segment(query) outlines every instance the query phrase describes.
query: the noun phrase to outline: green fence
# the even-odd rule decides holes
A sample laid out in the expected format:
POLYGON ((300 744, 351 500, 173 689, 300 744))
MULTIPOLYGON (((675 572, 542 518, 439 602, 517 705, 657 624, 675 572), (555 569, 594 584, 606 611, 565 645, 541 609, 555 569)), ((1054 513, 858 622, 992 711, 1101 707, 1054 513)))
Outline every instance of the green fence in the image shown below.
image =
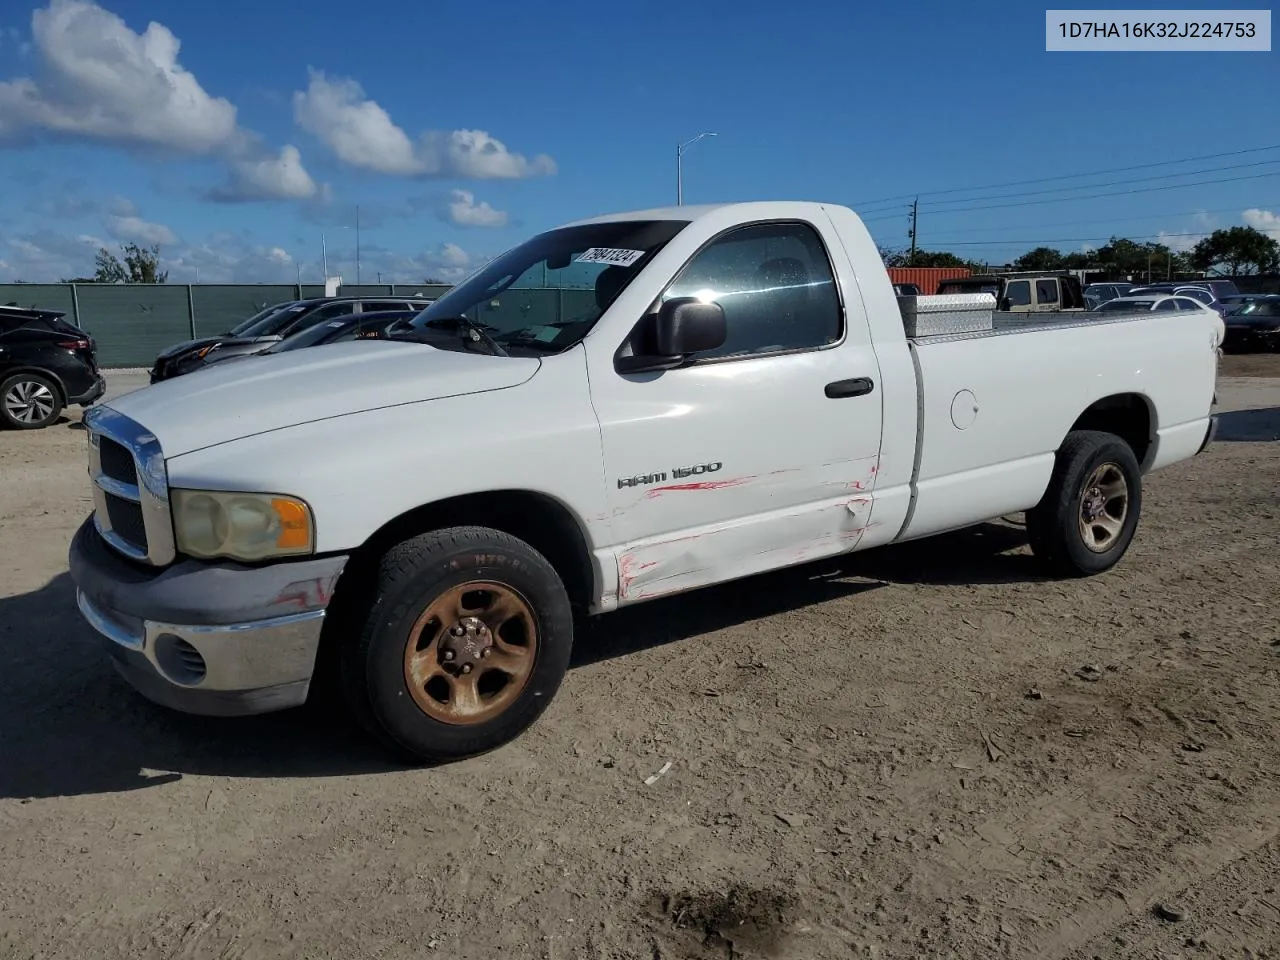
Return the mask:
MULTIPOLYGON (((96 338, 100 365, 109 368, 150 367, 157 353, 173 344, 199 336, 217 335, 275 302, 324 296, 322 284, 244 285, 101 284, 0 284, 0 304, 56 310, 96 338)), ((340 296, 440 296, 449 287, 434 285, 343 285, 340 296)))

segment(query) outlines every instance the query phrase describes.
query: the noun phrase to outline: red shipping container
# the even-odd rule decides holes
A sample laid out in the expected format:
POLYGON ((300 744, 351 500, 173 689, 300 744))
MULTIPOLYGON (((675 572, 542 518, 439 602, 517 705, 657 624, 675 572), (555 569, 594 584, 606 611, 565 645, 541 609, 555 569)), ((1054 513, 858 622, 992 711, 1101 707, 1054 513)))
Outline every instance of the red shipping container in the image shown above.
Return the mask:
POLYGON ((895 284, 913 283, 919 287, 922 295, 936 295, 938 286, 942 281, 971 276, 970 268, 956 267, 917 268, 905 267, 888 267, 888 272, 891 282, 895 284))

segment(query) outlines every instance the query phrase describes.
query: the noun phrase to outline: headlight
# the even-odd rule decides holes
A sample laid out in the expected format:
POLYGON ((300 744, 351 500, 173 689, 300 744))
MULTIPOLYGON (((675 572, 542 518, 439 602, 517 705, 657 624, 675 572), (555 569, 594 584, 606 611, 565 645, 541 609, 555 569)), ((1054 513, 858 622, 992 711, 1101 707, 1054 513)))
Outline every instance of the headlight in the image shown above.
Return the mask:
POLYGON ((171 493, 176 545, 179 551, 193 557, 208 558, 221 556, 242 560, 250 560, 312 553, 314 548, 314 524, 310 509, 302 500, 284 495, 174 489, 171 493))

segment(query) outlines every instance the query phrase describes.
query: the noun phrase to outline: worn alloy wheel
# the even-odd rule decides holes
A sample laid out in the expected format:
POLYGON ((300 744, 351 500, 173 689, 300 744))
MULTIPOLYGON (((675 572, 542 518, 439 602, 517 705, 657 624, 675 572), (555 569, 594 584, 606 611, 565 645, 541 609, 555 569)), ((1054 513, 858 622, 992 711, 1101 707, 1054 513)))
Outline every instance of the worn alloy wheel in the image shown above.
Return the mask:
POLYGON ((1126 552, 1135 534, 1141 511, 1141 469, 1130 446, 1118 436, 1099 431, 1077 431, 1069 434, 1058 452, 1049 486, 1039 504, 1027 513, 1027 530, 1034 554, 1054 575, 1085 576, 1104 572, 1116 564, 1126 552))
POLYGON ((537 651, 537 620, 527 600, 507 585, 473 580, 446 591, 427 607, 412 628, 405 649, 405 680, 417 705, 430 717, 451 724, 478 724, 498 715, 516 700, 530 678, 537 651))
POLYGON ((37 429, 48 425, 58 416, 62 408, 61 400, 54 384, 44 377, 36 374, 18 374, 5 381, 0 387, 0 416, 8 426, 18 429, 37 429))
POLYGON ((1086 482, 1080 502, 1079 529, 1082 540, 1087 548, 1096 553, 1105 553, 1123 533, 1129 503, 1128 486, 1123 473, 1118 465, 1108 462, 1099 466, 1086 482))
POLYGON ((419 535, 392 548, 379 562, 371 605, 358 638, 345 638, 339 650, 340 681, 347 703, 366 729, 398 752, 418 761, 447 762, 486 752, 512 740, 533 724, 550 703, 566 673, 572 645, 573 620, 566 588, 552 565, 527 543, 505 533, 484 527, 455 527, 419 535))

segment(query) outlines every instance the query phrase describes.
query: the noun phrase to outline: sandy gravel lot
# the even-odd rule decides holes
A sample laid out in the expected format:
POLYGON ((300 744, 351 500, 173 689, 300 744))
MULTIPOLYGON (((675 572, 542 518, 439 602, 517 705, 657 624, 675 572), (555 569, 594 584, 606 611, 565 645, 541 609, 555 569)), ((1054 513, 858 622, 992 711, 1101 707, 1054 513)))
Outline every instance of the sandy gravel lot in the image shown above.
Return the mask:
POLYGON ((230 722, 172 715, 139 699, 117 678, 75 610, 64 559, 69 536, 88 509, 83 433, 73 420, 32 434, 0 433, 0 958, 629 958, 848 957, 1067 958, 1280 957, 1280 357, 1226 358, 1220 387, 1223 433, 1207 454, 1149 478, 1143 523, 1128 557, 1111 573, 1089 581, 1051 582, 1038 577, 1017 524, 1001 522, 951 536, 753 579, 607 616, 580 636, 575 667, 553 706, 531 733, 495 754, 440 770, 392 767, 338 717, 320 708, 230 722), (642 781, 670 761, 671 770, 650 787, 642 781))

